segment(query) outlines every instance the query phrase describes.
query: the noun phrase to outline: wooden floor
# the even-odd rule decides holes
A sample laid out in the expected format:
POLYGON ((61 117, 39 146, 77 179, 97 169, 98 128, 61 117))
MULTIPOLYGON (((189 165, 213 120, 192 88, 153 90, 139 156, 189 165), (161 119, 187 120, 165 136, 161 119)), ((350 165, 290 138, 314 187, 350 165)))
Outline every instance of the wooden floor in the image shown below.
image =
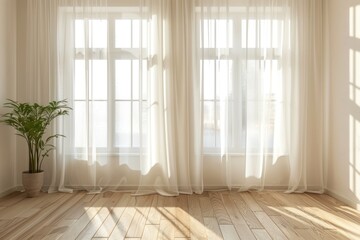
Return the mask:
POLYGON ((40 197, 34 198, 25 198, 24 193, 17 192, 0 199, 0 239, 134 239, 228 239, 232 240, 245 239, 360 239, 360 212, 357 211, 326 195, 304 194, 287 194, 276 192, 245 192, 241 193, 227 192, 206 192, 201 195, 183 195, 176 197, 165 197, 157 195, 142 196, 134 197, 128 193, 108 192, 96 195, 90 195, 85 192, 79 192, 72 194, 60 193, 48 194, 42 193, 40 197))

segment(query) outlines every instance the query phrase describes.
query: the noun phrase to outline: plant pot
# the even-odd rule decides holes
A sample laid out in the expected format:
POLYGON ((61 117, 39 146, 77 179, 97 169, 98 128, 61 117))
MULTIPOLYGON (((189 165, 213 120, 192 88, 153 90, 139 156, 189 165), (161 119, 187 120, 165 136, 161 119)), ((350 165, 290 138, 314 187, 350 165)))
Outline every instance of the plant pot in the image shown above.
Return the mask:
POLYGON ((27 197, 34 197, 38 196, 43 185, 43 181, 44 173, 42 170, 41 172, 35 173, 23 172, 22 175, 22 180, 23 186, 27 195, 27 197))

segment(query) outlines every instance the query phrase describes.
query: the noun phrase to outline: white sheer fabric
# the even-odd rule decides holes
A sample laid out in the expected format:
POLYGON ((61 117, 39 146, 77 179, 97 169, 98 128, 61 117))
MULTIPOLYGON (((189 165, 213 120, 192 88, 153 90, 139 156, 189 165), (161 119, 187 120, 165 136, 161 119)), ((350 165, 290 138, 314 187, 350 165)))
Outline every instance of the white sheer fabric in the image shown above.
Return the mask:
POLYGON ((73 188, 84 188, 95 192, 103 189, 136 190, 138 195, 157 192, 167 196, 182 193, 201 193, 204 188, 255 189, 285 187, 290 191, 323 191, 322 160, 322 21, 322 0, 240 0, 196 1, 146 0, 136 1, 114 0, 28 0, 27 44, 28 101, 46 101, 51 98, 67 99, 73 110, 72 114, 58 122, 56 129, 68 137, 57 141, 58 150, 46 167, 52 178, 47 180, 53 190, 67 191, 73 188))
POLYGON ((198 54, 200 61, 200 77, 202 84, 204 142, 204 151, 212 154, 211 161, 219 164, 217 169, 221 169, 221 182, 230 189, 235 187, 241 190, 285 187, 284 182, 288 179, 288 191, 323 191, 322 140, 322 36, 322 1, 305 1, 269 0, 245 1, 199 1, 197 13, 200 47, 198 54))

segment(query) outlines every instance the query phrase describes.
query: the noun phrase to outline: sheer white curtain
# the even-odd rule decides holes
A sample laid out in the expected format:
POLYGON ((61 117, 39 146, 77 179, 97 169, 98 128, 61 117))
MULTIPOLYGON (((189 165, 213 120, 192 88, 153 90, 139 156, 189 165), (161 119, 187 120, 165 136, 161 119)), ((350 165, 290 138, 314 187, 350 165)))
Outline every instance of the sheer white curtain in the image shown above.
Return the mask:
POLYGON ((200 111, 192 104, 195 99, 192 88, 193 81, 192 60, 193 39, 185 33, 191 28, 193 3, 188 1, 140 1, 135 4, 131 1, 66 1, 59 5, 58 31, 59 73, 65 74, 59 78, 59 88, 63 98, 69 99, 74 109, 72 116, 66 120, 63 128, 68 139, 65 143, 61 158, 64 165, 60 186, 84 187, 89 190, 98 191, 104 189, 136 189, 138 194, 157 192, 166 195, 176 195, 183 193, 202 192, 202 170, 200 138, 200 125, 195 128, 193 123, 200 123, 194 114, 200 111))
MULTIPOLYGON (((323 191, 322 140, 322 47, 322 1, 272 0, 220 1, 200 1, 196 11, 200 46, 198 50, 198 59, 200 59, 200 70, 199 74, 202 88, 204 162, 219 166, 213 169, 222 170, 218 180, 230 189, 235 188, 242 190, 287 187, 289 191, 323 191)), ((204 175, 208 174, 204 164, 204 175)))
POLYGON ((96 192, 105 189, 134 190, 139 194, 156 192, 166 195, 175 195, 182 193, 202 192, 204 188, 235 188, 240 190, 285 187, 290 191, 322 191, 322 67, 321 36, 322 0, 237 0, 192 1, 150 0, 135 1, 117 0, 29 0, 27 30, 27 81, 29 101, 46 101, 50 99, 67 99, 73 110, 71 116, 63 118, 54 127, 67 137, 57 141, 57 151, 46 166, 50 191, 57 190, 65 191, 80 187, 96 192))

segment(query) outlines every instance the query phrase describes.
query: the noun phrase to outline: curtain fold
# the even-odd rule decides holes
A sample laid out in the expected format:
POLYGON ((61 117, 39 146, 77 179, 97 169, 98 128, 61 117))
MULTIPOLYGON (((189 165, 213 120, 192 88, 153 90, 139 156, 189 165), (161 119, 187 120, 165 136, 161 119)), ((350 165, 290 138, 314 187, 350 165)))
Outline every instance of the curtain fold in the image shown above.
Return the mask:
POLYGON ((165 0, 141 0, 137 1, 115 0, 27 0, 27 78, 24 84, 28 90, 24 100, 43 102, 55 99, 67 99, 74 111, 54 124, 54 129, 67 137, 56 141, 57 150, 45 165, 49 191, 71 191, 78 188, 96 192, 107 190, 133 190, 138 194, 159 193, 165 195, 200 193, 205 189, 234 189, 243 190, 271 188, 279 188, 292 192, 323 192, 323 105, 322 0, 212 0, 177 1, 165 0))

